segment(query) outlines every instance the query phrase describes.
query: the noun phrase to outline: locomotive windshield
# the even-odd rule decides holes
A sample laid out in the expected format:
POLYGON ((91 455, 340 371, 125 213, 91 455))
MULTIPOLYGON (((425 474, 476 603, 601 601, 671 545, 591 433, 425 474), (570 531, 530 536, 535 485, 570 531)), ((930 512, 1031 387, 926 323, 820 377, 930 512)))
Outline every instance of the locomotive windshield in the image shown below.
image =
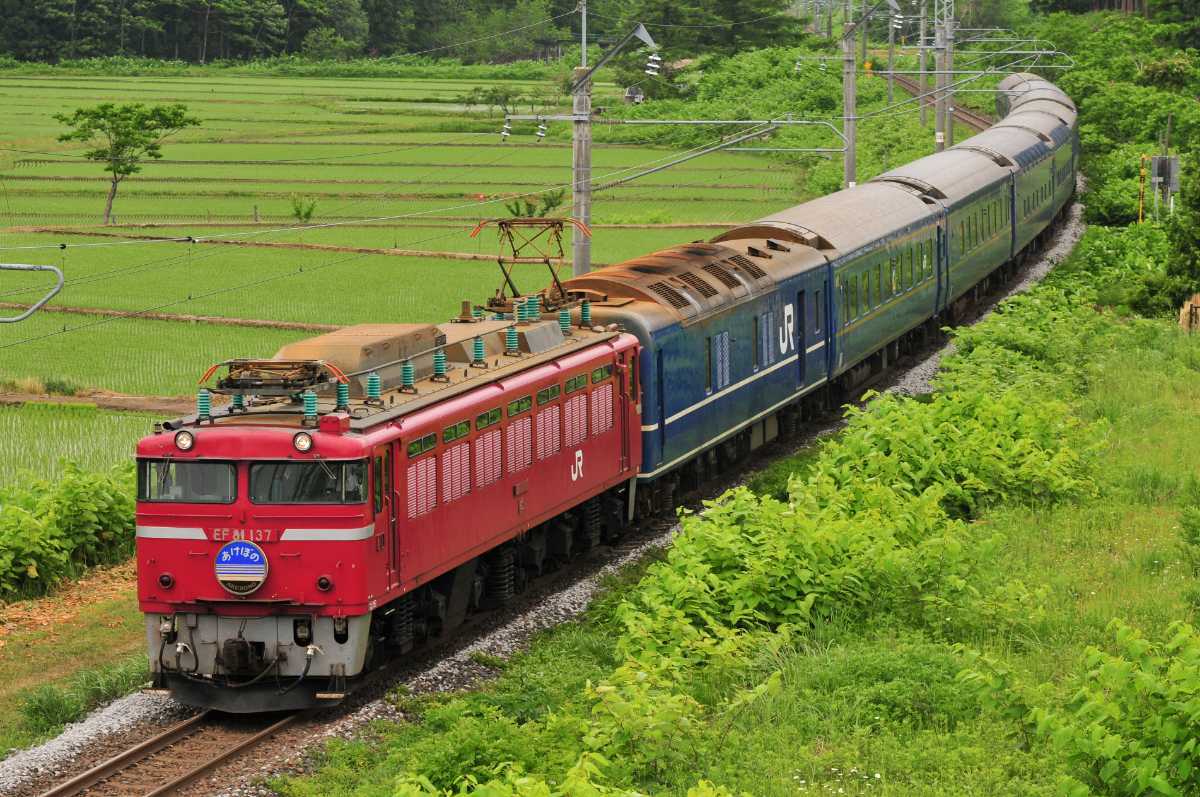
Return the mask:
POLYGON ((170 459, 140 460, 138 470, 138 498, 143 501, 205 503, 232 503, 236 497, 236 470, 232 463, 212 462, 180 461, 170 459))
POLYGON ((255 504, 352 504, 366 502, 366 461, 328 462, 319 460, 302 462, 289 461, 253 463, 250 467, 250 499, 255 504))

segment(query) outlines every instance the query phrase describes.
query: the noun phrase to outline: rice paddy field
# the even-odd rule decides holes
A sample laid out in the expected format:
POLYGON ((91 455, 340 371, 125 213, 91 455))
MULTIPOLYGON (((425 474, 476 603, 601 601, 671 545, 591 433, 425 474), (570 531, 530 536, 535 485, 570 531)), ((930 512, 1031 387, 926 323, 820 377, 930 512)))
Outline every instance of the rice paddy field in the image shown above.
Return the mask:
MULTIPOLYGON (((517 112, 562 112, 560 91, 548 81, 290 77, 214 75, 131 77, 0 74, 0 261, 58 265, 68 282, 51 307, 119 311, 135 317, 46 311, 20 324, 0 325, 0 390, 27 392, 30 385, 64 382, 88 391, 155 396, 190 395, 200 374, 213 362, 234 357, 269 356, 285 343, 312 334, 293 330, 146 319, 136 314, 158 313, 328 324, 440 321, 456 313, 462 300, 486 297, 499 285, 496 236, 488 229, 474 239, 469 233, 480 220, 510 215, 503 205, 515 195, 569 187, 571 150, 565 127, 538 143, 532 125, 518 126, 508 143, 499 141, 502 113, 465 100, 476 86, 506 85, 530 97, 517 112), (184 103, 202 124, 166 141, 162 157, 122 183, 109 227, 101 224, 108 183, 101 165, 82 158, 84 147, 57 141, 64 128, 53 116, 102 102, 184 103), (316 203, 312 220, 302 230, 293 213, 294 199, 316 203)), ((754 153, 719 153, 595 194, 593 263, 611 263, 672 244, 713 236, 716 231, 798 200, 803 190, 795 176, 754 153)), ((78 411, 0 407, 0 487, 23 471, 52 477, 62 456, 99 468, 126 456, 152 419, 89 408, 78 411), (43 452, 32 458, 15 454, 36 449, 43 452)), ((593 169, 598 183, 632 174, 680 155, 669 148, 596 144, 593 169)), ((29 303, 42 294, 46 277, 1 273, 0 302, 29 303)), ((549 279, 542 266, 522 266, 518 286, 539 289, 549 279)), ((616 86, 598 85, 597 104, 618 102, 616 86)), ((557 214, 569 214, 569 190, 557 214)))

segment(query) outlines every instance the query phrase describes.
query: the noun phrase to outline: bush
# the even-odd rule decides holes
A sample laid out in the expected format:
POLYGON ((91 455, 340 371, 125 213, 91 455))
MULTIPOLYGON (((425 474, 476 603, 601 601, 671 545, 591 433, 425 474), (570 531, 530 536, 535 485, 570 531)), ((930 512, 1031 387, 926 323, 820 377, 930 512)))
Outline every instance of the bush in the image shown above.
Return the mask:
POLYGON ((95 565, 119 561, 131 555, 134 545, 134 508, 132 466, 121 466, 106 474, 88 473, 67 462, 61 477, 55 484, 39 481, 0 493, 0 598, 24 597, 45 593, 56 583, 95 565))

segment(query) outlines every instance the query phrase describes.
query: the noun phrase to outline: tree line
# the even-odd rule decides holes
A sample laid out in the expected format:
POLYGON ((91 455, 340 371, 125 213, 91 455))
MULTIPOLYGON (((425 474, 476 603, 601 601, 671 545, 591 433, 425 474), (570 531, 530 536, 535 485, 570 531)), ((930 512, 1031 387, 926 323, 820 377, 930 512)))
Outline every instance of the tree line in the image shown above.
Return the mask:
MULTIPOLYGON (((320 59, 423 53, 474 62, 555 56, 578 38, 577 0, 0 0, 0 54, 20 60, 54 62, 84 58, 130 56, 204 63, 219 60, 244 60, 297 54, 320 59)), ((685 43, 696 52, 731 52, 741 47, 785 42, 796 31, 791 18, 761 19, 785 12, 793 3, 782 0, 590 0, 589 34, 602 37, 622 34, 634 20, 660 25, 653 33, 665 45, 685 43)))

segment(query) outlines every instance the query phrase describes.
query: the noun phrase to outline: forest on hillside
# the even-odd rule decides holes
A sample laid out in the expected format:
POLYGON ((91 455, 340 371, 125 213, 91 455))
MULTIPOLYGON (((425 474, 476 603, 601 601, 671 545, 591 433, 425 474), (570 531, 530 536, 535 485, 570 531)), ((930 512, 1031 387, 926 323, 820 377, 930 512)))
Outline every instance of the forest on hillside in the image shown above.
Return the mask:
MULTIPOLYGON (((87 58, 126 56, 205 63, 217 60, 243 60, 295 55, 322 60, 416 54, 455 58, 471 63, 557 57, 565 46, 578 41, 580 21, 577 0, 0 0, 0 55, 20 60, 54 62, 87 58)), ((623 33, 635 20, 648 24, 667 51, 731 54, 747 47, 795 43, 803 21, 800 17, 814 4, 792 0, 591 0, 589 7, 589 40, 601 42, 623 33)), ((1194 0, 962 0, 958 10, 963 26, 1017 25, 1029 12, 1078 11, 1114 6, 1155 16, 1158 21, 1176 22, 1190 29, 1185 46, 1200 46, 1194 0)))

